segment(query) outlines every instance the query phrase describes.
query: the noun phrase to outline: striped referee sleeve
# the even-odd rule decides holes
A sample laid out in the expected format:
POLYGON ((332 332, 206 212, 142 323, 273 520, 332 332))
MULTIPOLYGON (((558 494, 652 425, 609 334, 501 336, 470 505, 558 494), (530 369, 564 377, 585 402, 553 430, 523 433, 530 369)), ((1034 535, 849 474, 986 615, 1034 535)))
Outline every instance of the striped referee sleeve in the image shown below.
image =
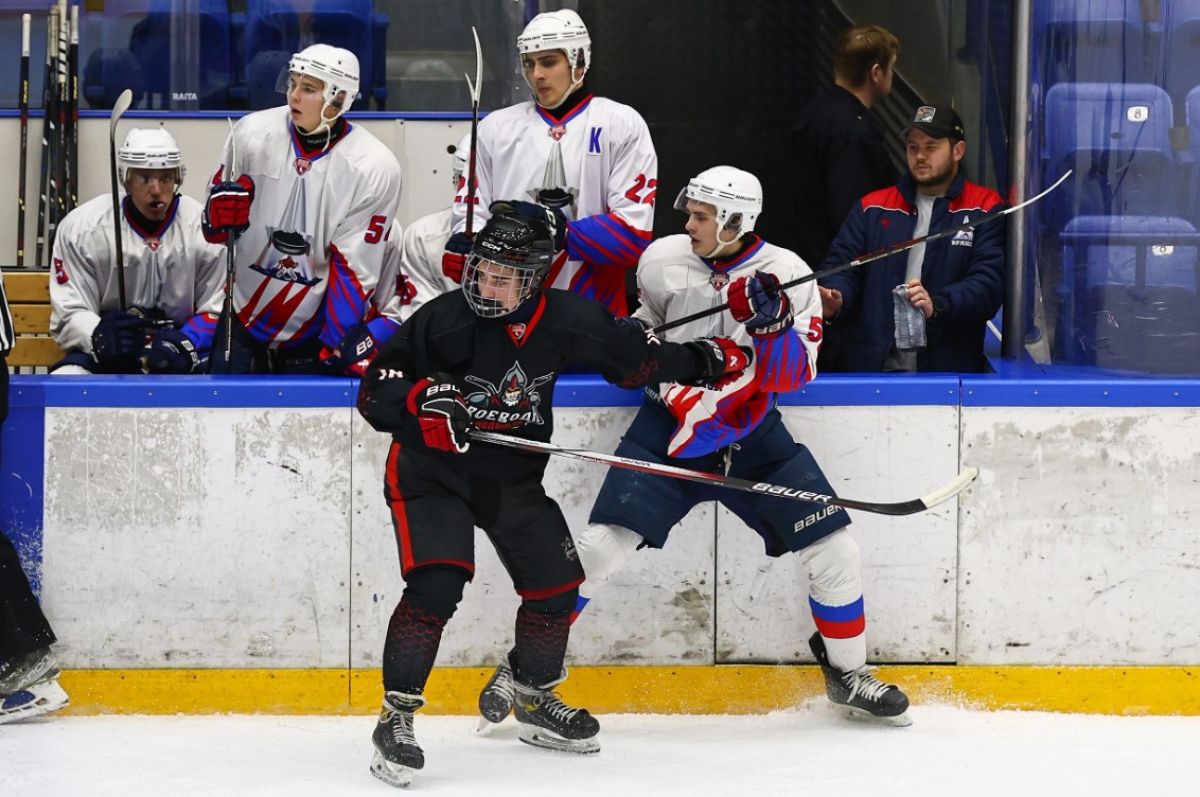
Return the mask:
POLYGON ((2 274, 0 274, 0 356, 6 356, 11 350, 15 341, 15 328, 4 287, 2 274))

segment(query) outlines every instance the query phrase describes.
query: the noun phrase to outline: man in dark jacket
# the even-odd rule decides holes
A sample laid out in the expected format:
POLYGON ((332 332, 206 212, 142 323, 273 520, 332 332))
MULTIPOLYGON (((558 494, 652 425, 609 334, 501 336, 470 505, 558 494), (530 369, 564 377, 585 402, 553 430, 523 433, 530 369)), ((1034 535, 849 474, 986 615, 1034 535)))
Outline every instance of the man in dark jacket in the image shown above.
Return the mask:
MULTIPOLYGON (((1005 261, 1003 222, 994 221, 821 280, 827 328, 843 325, 847 347, 839 371, 937 371, 980 372, 989 370, 982 348, 986 325, 1003 301, 1005 261), (910 348, 897 332, 895 318, 907 309, 903 302, 916 309, 925 323, 926 345, 910 348), (893 294, 903 284, 903 297, 893 294)), ((893 244, 958 225, 1001 207, 1003 201, 995 192, 967 181, 960 166, 966 147, 962 122, 950 106, 922 106, 905 132, 908 173, 897 185, 866 194, 846 219, 821 267, 830 267, 893 244)))
MULTIPOLYGON (((822 262, 842 222, 858 200, 867 193, 894 184, 899 175, 886 149, 881 125, 870 109, 890 93, 900 41, 883 27, 871 25, 850 27, 838 37, 833 61, 834 83, 824 88, 802 109, 793 140, 795 169, 788 175, 794 182, 791 236, 781 235, 779 243, 795 250, 811 268, 822 262)), ((821 347, 819 369, 835 370, 844 346, 838 329, 830 329, 821 347)))

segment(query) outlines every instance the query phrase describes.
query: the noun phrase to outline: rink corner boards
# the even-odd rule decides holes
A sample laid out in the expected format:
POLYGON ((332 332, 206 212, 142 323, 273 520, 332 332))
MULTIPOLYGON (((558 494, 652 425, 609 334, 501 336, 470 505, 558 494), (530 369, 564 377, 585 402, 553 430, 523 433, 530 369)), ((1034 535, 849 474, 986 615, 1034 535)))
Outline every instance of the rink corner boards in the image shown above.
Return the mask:
MULTIPOLYGON (((378 710, 381 697, 379 669, 140 669, 132 670, 65 670, 60 681, 71 696, 71 715, 117 714, 367 714, 378 710)), ((1200 715, 1200 667, 1158 666, 1015 666, 900 665, 880 667, 879 677, 902 686, 916 706, 939 704, 991 710, 1019 710, 1120 715, 1200 715)), ((820 672, 814 665, 727 665, 707 666, 573 666, 561 692, 568 701, 597 713, 752 714, 795 708, 824 695, 820 672)), ((436 668, 426 691, 429 713, 475 715, 477 694, 491 673, 490 668, 436 668)))

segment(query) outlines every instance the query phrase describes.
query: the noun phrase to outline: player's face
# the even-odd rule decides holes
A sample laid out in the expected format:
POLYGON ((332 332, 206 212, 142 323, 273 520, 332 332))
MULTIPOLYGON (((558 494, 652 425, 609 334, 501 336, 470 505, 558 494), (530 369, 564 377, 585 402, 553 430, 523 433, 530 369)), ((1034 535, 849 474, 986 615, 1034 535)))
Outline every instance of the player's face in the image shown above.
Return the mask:
POLYGON ((307 75, 298 75, 293 73, 289 78, 288 84, 287 99, 294 125, 303 132, 313 131, 320 126, 322 108, 324 104, 324 82, 307 75))
POLYGON ((495 302, 507 312, 516 309, 521 302, 522 274, 518 269, 481 259, 476 268, 477 289, 481 298, 495 302))
MULTIPOLYGON (((716 215, 716 208, 710 204, 689 199, 687 203, 688 220, 685 226, 685 230, 689 236, 693 253, 702 257, 706 257, 717 248, 719 231, 716 215)), ((725 238, 730 238, 735 234, 727 231, 725 238)))
POLYGON ((906 134, 906 156, 909 170, 918 186, 926 193, 938 195, 945 194, 957 173, 957 167, 965 152, 965 143, 961 141, 954 142, 949 138, 933 138, 919 129, 914 128, 906 134))
POLYGON ((173 169, 129 169, 125 181, 125 189, 135 207, 143 216, 156 221, 163 220, 170 206, 177 187, 177 171, 173 169))
MULTIPOLYGON (((565 53, 560 50, 549 50, 526 54, 521 58, 526 79, 534 91, 536 102, 541 106, 550 108, 557 107, 566 96, 572 84, 572 71, 565 53)), ((577 77, 582 77, 582 69, 576 70, 577 77)))

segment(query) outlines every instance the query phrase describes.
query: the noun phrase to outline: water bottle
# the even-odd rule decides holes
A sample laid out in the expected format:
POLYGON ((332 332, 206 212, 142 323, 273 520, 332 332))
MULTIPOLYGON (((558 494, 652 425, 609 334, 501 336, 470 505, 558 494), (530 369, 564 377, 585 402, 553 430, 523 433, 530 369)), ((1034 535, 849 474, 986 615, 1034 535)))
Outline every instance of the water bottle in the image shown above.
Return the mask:
POLYGON ((925 318, 923 312, 907 300, 907 286, 902 284, 895 287, 893 291, 895 330, 895 345, 898 350, 911 350, 926 347, 926 337, 925 318))

